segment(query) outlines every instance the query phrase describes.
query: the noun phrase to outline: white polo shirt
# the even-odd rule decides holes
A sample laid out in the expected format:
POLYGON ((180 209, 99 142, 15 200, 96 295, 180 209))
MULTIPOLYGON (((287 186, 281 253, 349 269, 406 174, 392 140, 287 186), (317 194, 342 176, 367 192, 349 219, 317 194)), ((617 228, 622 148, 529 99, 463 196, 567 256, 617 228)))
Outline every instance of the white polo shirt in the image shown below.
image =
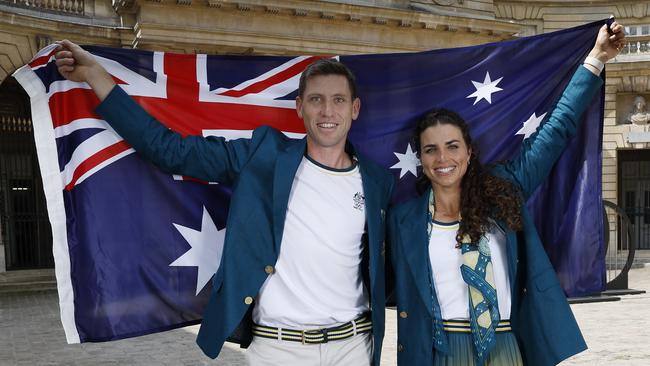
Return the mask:
POLYGON ((304 157, 295 175, 290 194, 281 247, 274 273, 269 276, 259 291, 253 313, 253 321, 257 324, 282 328, 307 329, 337 326, 353 319, 369 309, 368 295, 364 286, 360 268, 363 247, 361 241, 365 225, 365 204, 361 176, 357 165, 347 170, 337 170, 325 167, 308 158, 304 157))

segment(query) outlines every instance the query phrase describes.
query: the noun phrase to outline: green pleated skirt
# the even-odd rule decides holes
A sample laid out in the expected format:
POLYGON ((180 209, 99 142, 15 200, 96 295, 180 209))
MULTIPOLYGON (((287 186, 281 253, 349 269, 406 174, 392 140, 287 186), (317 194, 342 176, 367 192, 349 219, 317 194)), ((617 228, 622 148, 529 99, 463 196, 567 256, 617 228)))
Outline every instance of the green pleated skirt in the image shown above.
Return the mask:
MULTIPOLYGON (((435 353, 434 362, 434 366, 477 366, 475 362, 472 339, 471 333, 455 332, 446 332, 449 345, 449 354, 445 355, 438 352, 435 353)), ((523 362, 515 336, 512 332, 496 332, 496 344, 489 356, 484 366, 523 366, 523 362)))

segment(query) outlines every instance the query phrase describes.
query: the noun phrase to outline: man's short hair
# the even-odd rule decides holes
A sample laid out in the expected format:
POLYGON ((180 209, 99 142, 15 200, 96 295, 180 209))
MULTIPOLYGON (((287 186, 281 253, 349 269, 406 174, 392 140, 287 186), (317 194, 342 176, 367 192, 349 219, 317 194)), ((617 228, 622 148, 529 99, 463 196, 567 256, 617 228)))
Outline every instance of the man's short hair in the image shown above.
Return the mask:
POLYGON ((352 98, 353 101, 357 96, 356 80, 354 75, 349 68, 339 61, 331 58, 323 58, 315 61, 308 66, 306 68, 301 75, 299 85, 298 94, 300 98, 303 98, 307 80, 313 77, 321 75, 339 75, 343 76, 347 79, 352 98))

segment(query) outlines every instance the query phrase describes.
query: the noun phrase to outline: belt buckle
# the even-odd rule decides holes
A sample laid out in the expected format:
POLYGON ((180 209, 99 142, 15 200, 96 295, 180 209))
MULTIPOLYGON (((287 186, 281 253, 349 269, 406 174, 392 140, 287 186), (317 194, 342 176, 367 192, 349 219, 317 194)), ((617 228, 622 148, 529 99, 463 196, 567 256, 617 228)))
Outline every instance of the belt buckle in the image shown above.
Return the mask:
POLYGON ((322 335, 323 337, 322 341, 313 343, 328 343, 328 329, 324 328, 320 329, 312 330, 303 330, 301 333, 302 338, 301 340, 303 345, 307 344, 306 343, 305 334, 311 335, 322 335))

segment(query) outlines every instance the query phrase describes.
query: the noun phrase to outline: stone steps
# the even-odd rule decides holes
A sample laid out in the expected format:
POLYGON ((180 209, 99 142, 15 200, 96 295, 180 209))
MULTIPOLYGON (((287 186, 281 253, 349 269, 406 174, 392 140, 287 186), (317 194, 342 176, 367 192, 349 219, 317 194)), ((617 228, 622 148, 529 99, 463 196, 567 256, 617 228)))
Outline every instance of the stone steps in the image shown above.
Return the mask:
POLYGON ((0 272, 0 293, 30 292, 33 291, 47 291, 56 290, 56 281, 54 271, 53 269, 43 269, 39 270, 22 270, 16 271, 0 272))
MULTIPOLYGON (((624 267, 625 263, 617 263, 619 264, 613 263, 607 263, 606 265, 606 269, 609 270, 616 270, 614 269, 620 270, 624 267)), ((636 269, 643 268, 647 266, 650 266, 650 263, 636 262, 635 260, 632 264, 631 269, 636 269)))
MULTIPOLYGON (((646 266, 650 266, 650 251, 646 250, 637 250, 633 261, 632 268, 642 268, 646 266)), ((607 269, 610 270, 618 269, 622 269, 625 264, 628 255, 627 251, 619 251, 617 264, 612 256, 606 258, 607 269)))

